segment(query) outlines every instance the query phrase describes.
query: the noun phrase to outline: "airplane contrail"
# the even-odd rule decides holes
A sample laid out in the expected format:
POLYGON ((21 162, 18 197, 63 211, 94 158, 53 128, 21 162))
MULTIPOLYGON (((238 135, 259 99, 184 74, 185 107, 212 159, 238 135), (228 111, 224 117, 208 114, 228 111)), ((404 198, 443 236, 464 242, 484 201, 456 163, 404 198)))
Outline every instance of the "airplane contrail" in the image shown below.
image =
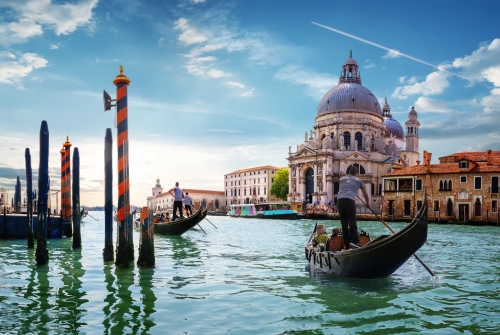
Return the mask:
POLYGON ((399 56, 405 57, 420 63, 430 66, 439 70, 449 72, 441 66, 437 66, 433 64, 403 53, 397 50, 389 48, 384 46, 362 38, 356 36, 342 31, 337 29, 313 22, 313 24, 332 31, 359 41, 363 42, 388 51, 395 54, 399 56))

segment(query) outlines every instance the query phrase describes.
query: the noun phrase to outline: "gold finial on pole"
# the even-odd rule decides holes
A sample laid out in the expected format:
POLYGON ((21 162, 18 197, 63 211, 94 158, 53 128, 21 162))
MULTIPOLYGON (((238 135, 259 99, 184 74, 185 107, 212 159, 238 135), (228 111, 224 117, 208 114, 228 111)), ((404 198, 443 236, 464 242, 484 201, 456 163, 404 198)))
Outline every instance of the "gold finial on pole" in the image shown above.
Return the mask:
POLYGON ((352 48, 350 51, 350 56, 348 57, 352 58, 352 48))
POLYGON ((69 136, 67 134, 66 138, 66 142, 69 142, 69 136))
POLYGON ((119 70, 120 68, 120 74, 123 75, 123 67, 121 64, 119 70))

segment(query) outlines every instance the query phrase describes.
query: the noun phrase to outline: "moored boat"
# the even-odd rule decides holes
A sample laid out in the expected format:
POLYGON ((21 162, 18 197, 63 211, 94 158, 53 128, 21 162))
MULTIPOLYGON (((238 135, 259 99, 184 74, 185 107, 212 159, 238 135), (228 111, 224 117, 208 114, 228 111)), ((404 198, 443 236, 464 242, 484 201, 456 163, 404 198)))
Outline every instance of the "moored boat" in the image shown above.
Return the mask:
POLYGON ((207 209, 200 207, 193 215, 180 219, 174 221, 159 223, 154 223, 154 234, 171 235, 181 235, 196 225, 206 217, 207 213, 207 209))
POLYGON ((289 208, 290 207, 288 203, 262 203, 257 205, 253 204, 235 204, 231 205, 227 215, 233 217, 249 218, 270 219, 296 219, 298 213, 294 210, 289 208))
POLYGON ((327 241, 324 251, 314 247, 310 241, 305 247, 305 254, 311 270, 324 272, 341 276, 364 278, 373 278, 386 277, 392 274, 408 260, 425 242, 427 238, 428 225, 427 210, 427 201, 423 200, 421 208, 413 220, 404 228, 393 235, 383 235, 373 240, 366 242, 363 246, 352 249, 342 250, 343 242, 341 235, 333 236, 327 241))

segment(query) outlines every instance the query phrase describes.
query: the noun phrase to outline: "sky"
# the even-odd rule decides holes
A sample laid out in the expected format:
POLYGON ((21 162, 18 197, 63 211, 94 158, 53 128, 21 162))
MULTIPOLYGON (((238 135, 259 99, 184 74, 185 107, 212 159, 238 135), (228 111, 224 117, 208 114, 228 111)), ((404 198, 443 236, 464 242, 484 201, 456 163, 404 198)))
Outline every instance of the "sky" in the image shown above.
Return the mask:
MULTIPOLYGON (((144 206, 157 177, 166 190, 179 181, 181 188, 224 190, 224 175, 238 169, 267 165, 286 167, 288 147, 303 143, 304 133, 313 127, 319 102, 329 89, 337 85, 340 70, 350 51, 360 67, 363 84, 382 102, 386 96, 394 118, 404 125, 411 107, 415 106, 420 124, 420 149, 433 153, 432 163, 438 163, 438 158, 459 151, 500 150, 500 34, 497 15, 500 11, 499 1, 451 1, 337 1, 257 0, 247 1, 183 0, 173 1, 149 0, 0 0, 0 184, 12 198, 17 175, 26 189, 24 148, 30 148, 34 178, 33 184, 36 189, 39 158, 39 131, 42 120, 48 121, 50 136, 49 165, 52 191, 60 190, 60 150, 67 135, 80 154, 81 205, 104 206, 104 139, 106 128, 111 128, 116 142, 115 109, 104 113, 102 98, 103 88, 114 98, 117 92, 113 82, 122 64, 131 82, 128 88, 128 118, 131 204, 144 206)), ((117 203, 117 170, 115 166, 113 198, 117 203)), ((116 145, 114 141, 113 163, 116 167, 116 145)))

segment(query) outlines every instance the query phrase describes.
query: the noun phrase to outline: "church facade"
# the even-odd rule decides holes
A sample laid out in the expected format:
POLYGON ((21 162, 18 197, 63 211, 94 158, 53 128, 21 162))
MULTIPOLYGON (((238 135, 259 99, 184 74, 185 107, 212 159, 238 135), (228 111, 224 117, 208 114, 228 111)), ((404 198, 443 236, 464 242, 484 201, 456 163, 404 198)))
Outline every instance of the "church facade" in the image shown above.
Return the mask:
MULTIPOLYGON (((289 175, 289 201, 306 201, 310 203, 317 201, 325 205, 331 201, 335 203, 339 187, 339 181, 347 172, 351 165, 357 166, 360 172, 358 177, 365 182, 373 210, 379 213, 382 202, 382 176, 396 169, 417 164, 419 156, 418 151, 419 138, 418 131, 420 126, 417 113, 412 106, 406 122, 406 135, 400 123, 392 117, 390 108, 386 98, 383 107, 372 92, 362 85, 359 68, 351 53, 342 67, 338 85, 327 92, 319 104, 312 130, 305 133, 304 141, 298 145, 295 152, 289 147, 288 159, 289 175)), ((362 203, 357 199, 358 204, 362 203)))

